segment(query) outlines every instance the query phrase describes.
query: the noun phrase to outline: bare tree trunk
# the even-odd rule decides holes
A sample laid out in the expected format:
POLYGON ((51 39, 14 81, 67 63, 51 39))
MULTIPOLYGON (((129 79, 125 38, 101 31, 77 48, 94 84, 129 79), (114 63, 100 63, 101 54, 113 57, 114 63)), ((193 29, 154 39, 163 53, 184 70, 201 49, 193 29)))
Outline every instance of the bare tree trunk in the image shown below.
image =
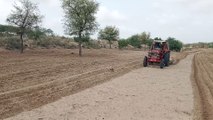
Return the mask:
POLYGON ((111 40, 109 40, 110 48, 111 49, 112 49, 112 45, 111 40))
POLYGON ((21 44, 21 49, 20 53, 22 54, 24 50, 24 45, 23 38, 23 34, 22 32, 20 36, 21 44))
POLYGON ((82 54, 82 43, 81 36, 81 32, 79 32, 79 55, 81 58, 82 54))
POLYGON ((82 54, 82 42, 79 42, 79 55, 81 58, 82 54))

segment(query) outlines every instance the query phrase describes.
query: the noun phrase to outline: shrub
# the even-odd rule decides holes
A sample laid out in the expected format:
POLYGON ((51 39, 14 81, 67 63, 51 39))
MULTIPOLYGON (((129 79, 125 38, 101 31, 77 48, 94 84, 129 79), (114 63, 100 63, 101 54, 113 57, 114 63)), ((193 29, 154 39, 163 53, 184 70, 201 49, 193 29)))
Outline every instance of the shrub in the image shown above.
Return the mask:
POLYGON ((170 50, 177 51, 177 52, 181 51, 182 47, 183 47, 183 43, 181 41, 177 40, 174 38, 169 37, 167 40, 168 44, 169 42, 170 50))
POLYGON ((46 47, 44 48, 49 48, 49 47, 51 44, 51 40, 49 39, 41 39, 43 40, 38 40, 37 42, 37 46, 46 47))
POLYGON ((139 35, 133 35, 132 37, 128 38, 129 44, 136 48, 141 48, 142 41, 140 39, 139 35))
POLYGON ((209 48, 213 48, 213 42, 211 43, 209 43, 208 46, 209 48))
POLYGON ((20 39, 19 39, 16 37, 8 37, 4 39, 4 44, 6 48, 7 49, 12 50, 17 49, 21 49, 20 39))
POLYGON ((119 49, 120 49, 124 48, 128 46, 129 42, 128 40, 123 39, 118 41, 119 49))
POLYGON ((4 47, 5 46, 5 42, 4 38, 0 38, 0 47, 4 47))
POLYGON ((87 48, 100 49, 101 48, 99 44, 97 44, 99 43, 93 40, 89 40, 89 41, 84 43, 84 44, 87 48))

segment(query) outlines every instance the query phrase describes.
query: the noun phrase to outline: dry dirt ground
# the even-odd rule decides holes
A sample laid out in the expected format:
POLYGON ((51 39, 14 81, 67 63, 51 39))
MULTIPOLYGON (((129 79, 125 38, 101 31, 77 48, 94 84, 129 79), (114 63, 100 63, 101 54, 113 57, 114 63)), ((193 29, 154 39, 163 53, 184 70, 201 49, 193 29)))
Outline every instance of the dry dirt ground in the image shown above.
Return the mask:
POLYGON ((109 50, 105 49, 93 50, 84 50, 84 57, 78 57, 78 50, 65 50, 61 49, 49 50, 44 49, 42 50, 31 50, 25 51, 25 53, 21 55, 19 53, 2 50, 0 50, 0 107, 0 119, 9 117, 17 114, 21 112, 30 110, 52 102, 57 100, 64 96, 66 96, 87 88, 104 82, 105 81, 110 80, 110 78, 118 76, 122 74, 126 73, 132 69, 136 68, 141 67, 141 62, 145 52, 137 51, 131 51, 109 50))
POLYGON ((188 57, 181 61, 176 65, 171 66, 162 70, 158 67, 154 67, 142 68, 132 71, 120 77, 116 78, 111 81, 102 84, 70 96, 62 98, 61 100, 55 102, 41 107, 28 112, 24 112, 7 120, 20 120, 24 119, 39 120, 45 119, 50 120, 114 120, 191 120, 193 115, 193 92, 190 79, 192 64, 193 55, 189 55, 188 57))
MULTIPOLYGON (((11 119, 71 119, 101 119, 105 118, 114 119, 124 118, 118 113, 126 114, 128 118, 139 119, 139 116, 145 119, 155 119, 155 117, 162 119, 169 119, 173 117, 183 119, 192 119, 192 114, 191 107, 193 103, 191 98, 191 85, 187 79, 191 72, 191 67, 189 67, 192 61, 194 51, 179 53, 171 53, 177 63, 184 58, 183 62, 160 71, 159 67, 151 68, 143 68, 132 72, 126 75, 124 74, 129 72, 134 69, 142 67, 142 61, 146 52, 141 51, 111 50, 104 49, 96 50, 84 50, 84 57, 77 57, 78 50, 65 50, 59 49, 27 50, 22 56, 16 52, 5 51, 0 49, 0 119, 15 116, 11 119), (102 85, 96 87, 92 87, 122 75, 122 76, 102 85), (170 79, 166 79, 162 74, 168 74, 170 79), (153 70, 160 75, 155 76, 153 70), (143 107, 142 112, 138 109, 143 107), (158 109, 154 108, 159 105, 158 109), (32 111, 22 113, 24 111, 32 111), (187 54, 190 56, 186 58, 187 54), (157 89, 159 86, 161 90, 157 89), (158 113, 155 111, 162 111, 158 113), (20 113, 22 114, 14 116, 20 113), (81 91, 86 89, 86 91, 81 91)), ((200 69, 193 65, 192 74, 191 76, 194 90, 195 100, 194 104, 195 108, 194 113, 198 116, 194 119, 210 118, 212 101, 210 99, 206 99, 209 94, 203 96, 203 86, 200 87, 199 79, 202 83, 203 76, 210 82, 206 84, 205 89, 212 94, 212 69, 212 61, 203 69, 207 69, 209 78, 205 75, 199 74, 200 78, 196 76, 200 69)), ((212 60, 212 52, 207 51, 203 51, 207 57, 206 62, 202 61, 205 64, 212 60)), ((200 54, 196 54, 193 63, 197 63, 200 54)), ((205 65, 196 65, 202 67, 205 65)))
POLYGON ((193 67, 192 82, 194 87, 195 103, 195 114, 194 119, 197 120, 213 120, 213 49, 208 49, 210 50, 203 50, 195 55, 195 56, 193 60, 193 67))

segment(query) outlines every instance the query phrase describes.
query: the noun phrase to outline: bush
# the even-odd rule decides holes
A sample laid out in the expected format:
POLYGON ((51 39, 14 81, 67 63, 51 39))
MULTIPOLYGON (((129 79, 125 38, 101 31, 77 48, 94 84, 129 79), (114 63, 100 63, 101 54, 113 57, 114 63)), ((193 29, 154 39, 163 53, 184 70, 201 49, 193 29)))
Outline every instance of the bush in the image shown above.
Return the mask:
POLYGON ((154 40, 150 39, 148 40, 147 40, 145 44, 149 46, 150 48, 154 40))
POLYGON ((129 42, 128 40, 123 39, 118 41, 119 49, 120 49, 124 48, 128 46, 129 42))
POLYGON ((41 39, 43 40, 38 40, 37 42, 37 46, 46 47, 44 48, 49 48, 51 44, 51 40, 49 39, 41 39))
POLYGON ((78 44, 77 43, 72 41, 73 40, 68 39, 64 39, 56 37, 55 38, 53 37, 48 37, 41 39, 37 41, 37 46, 48 48, 60 47, 64 48, 69 49, 77 48, 78 44))
POLYGON ((183 43, 181 41, 177 40, 174 38, 169 37, 167 40, 167 41, 169 44, 170 50, 171 50, 175 51, 180 52, 183 46, 183 43))
POLYGON ((20 39, 19 39, 16 37, 7 37, 6 39, 5 37, 1 43, 1 46, 4 46, 5 48, 10 50, 19 49, 21 48, 20 39))
POLYGON ((5 46, 5 42, 4 38, 0 38, 0 47, 4 47, 5 46))
POLYGON ((139 36, 137 35, 133 35, 132 37, 128 38, 129 44, 136 48, 141 48, 141 45, 142 43, 139 36))
POLYGON ((99 44, 98 43, 98 42, 93 41, 95 40, 89 40, 89 41, 84 43, 84 44, 87 48, 100 49, 101 48, 99 44))
POLYGON ((209 43, 208 46, 209 48, 213 48, 213 42, 211 43, 209 43))

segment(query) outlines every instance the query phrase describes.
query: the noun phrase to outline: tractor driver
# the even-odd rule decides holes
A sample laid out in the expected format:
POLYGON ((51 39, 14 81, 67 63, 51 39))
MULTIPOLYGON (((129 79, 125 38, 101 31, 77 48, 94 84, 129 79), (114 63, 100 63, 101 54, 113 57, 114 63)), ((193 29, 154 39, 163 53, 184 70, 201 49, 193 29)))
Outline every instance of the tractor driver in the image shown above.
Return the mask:
POLYGON ((160 43, 158 43, 156 42, 154 46, 156 50, 157 49, 161 49, 161 47, 160 43))
POLYGON ((166 42, 163 42, 162 47, 163 51, 166 51, 164 52, 168 51, 168 45, 167 47, 166 42))

